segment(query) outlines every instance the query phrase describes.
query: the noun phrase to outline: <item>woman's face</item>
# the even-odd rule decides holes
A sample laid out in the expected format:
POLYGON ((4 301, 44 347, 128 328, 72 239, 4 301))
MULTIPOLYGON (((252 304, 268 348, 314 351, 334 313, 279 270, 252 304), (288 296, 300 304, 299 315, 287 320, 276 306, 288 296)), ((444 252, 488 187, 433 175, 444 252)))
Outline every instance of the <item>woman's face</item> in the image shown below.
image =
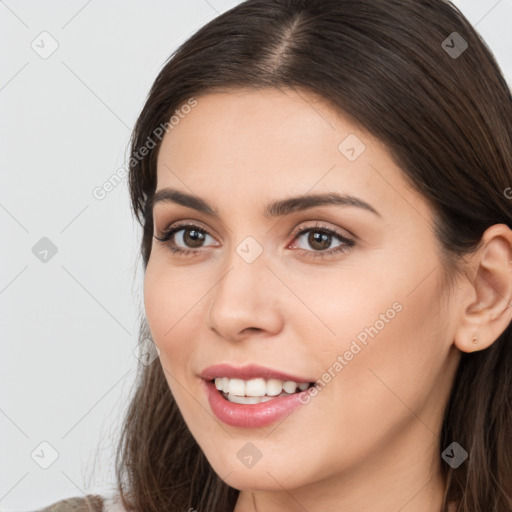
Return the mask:
POLYGON ((459 357, 452 344, 454 326, 433 226, 432 210, 422 196, 410 188, 384 146, 323 101, 309 94, 269 90, 209 94, 197 97, 197 104, 165 135, 158 157, 157 191, 178 191, 154 204, 154 234, 161 238, 167 229, 181 225, 165 244, 154 239, 143 288, 148 323, 167 381, 188 426, 218 475, 237 489, 281 490, 312 486, 343 476, 353 485, 368 478, 375 471, 383 484, 425 473, 441 464, 437 442, 442 415, 459 357), (290 397, 269 398, 279 392, 279 381, 316 382, 316 387, 290 397), (334 194, 354 199, 330 203, 312 198, 334 194), (230 394, 230 401, 208 381, 216 376, 230 394), (258 404, 232 403, 245 394, 255 394, 258 404), (252 364, 266 369, 243 373, 252 364), (189 194, 201 201, 183 204, 189 194), (205 372, 212 365, 230 365, 205 372))

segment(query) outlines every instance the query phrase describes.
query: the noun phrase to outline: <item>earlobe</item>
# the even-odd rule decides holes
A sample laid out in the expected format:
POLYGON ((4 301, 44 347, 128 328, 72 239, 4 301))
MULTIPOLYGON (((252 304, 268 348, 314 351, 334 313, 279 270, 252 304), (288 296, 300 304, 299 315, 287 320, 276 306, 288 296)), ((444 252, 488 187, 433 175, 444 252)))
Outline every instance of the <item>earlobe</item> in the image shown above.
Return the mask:
POLYGON ((465 284, 462 288, 464 294, 460 302, 460 321, 456 330, 454 342, 458 349, 464 352, 472 352, 485 349, 492 345, 512 322, 512 232, 506 224, 496 224, 487 229, 482 236, 482 242, 478 249, 471 258, 465 284))

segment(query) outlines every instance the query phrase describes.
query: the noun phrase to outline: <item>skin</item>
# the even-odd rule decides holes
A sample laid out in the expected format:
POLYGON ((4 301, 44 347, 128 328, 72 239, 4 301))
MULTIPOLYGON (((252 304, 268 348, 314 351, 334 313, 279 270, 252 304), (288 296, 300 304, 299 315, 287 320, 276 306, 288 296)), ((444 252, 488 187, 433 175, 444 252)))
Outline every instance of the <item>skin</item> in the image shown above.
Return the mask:
POLYGON ((200 197, 219 212, 219 219, 168 201, 154 206, 155 236, 177 221, 187 221, 208 231, 203 243, 191 247, 190 230, 177 232, 173 240, 179 247, 192 249, 196 254, 180 256, 155 239, 145 276, 144 297, 147 319, 169 385, 186 422, 216 473, 240 492, 235 512, 267 511, 424 512, 440 511, 444 487, 439 472, 442 461, 438 442, 443 414, 461 353, 484 349, 493 343, 512 320, 512 232, 502 223, 486 230, 481 248, 463 262, 466 273, 450 287, 446 284, 438 244, 433 231, 432 210, 423 196, 410 188, 384 145, 309 92, 266 90, 208 94, 197 97, 198 105, 164 137, 158 158, 157 191, 168 186, 200 197), (307 405, 303 405, 277 425, 250 429, 225 425, 213 416, 198 374, 213 363, 254 363, 316 380, 324 374, 365 328, 374 325, 396 302, 403 307, 362 348, 307 405), (378 211, 380 216, 355 206, 322 206, 276 218, 264 217, 263 208, 270 201, 303 194, 336 191, 361 198, 378 211), (334 236, 321 247, 308 243, 308 232, 292 239, 294 228, 314 228, 317 221, 355 241, 353 248, 323 258, 314 255, 343 244, 334 236), (347 159, 337 147, 350 134, 355 134, 367 148, 354 162, 347 159), (264 251, 253 263, 247 263, 235 250, 248 235, 254 238, 264 251), (263 457, 249 469, 236 456, 247 442, 254 443, 263 457))

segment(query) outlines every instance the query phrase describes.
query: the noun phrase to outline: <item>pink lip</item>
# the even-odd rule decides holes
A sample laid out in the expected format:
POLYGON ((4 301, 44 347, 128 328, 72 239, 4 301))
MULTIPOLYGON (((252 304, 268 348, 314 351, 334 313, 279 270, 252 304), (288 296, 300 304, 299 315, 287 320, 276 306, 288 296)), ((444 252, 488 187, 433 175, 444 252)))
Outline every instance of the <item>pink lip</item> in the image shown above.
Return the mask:
POLYGON ((202 380, 202 382, 205 387, 211 409, 217 418, 226 424, 237 427, 254 428, 263 427, 274 423, 284 418, 301 405, 304 404, 301 400, 312 388, 287 396, 280 396, 269 401, 257 404, 241 404, 233 403, 224 398, 221 392, 217 390, 214 383, 210 381, 202 380))
POLYGON ((245 380, 247 380, 260 377, 266 379, 278 379, 284 381, 293 381, 297 383, 306 383, 315 382, 317 379, 307 379, 257 365, 252 364, 241 367, 237 367, 227 364, 218 364, 205 368, 199 376, 205 380, 209 381, 217 377, 238 378, 245 380))

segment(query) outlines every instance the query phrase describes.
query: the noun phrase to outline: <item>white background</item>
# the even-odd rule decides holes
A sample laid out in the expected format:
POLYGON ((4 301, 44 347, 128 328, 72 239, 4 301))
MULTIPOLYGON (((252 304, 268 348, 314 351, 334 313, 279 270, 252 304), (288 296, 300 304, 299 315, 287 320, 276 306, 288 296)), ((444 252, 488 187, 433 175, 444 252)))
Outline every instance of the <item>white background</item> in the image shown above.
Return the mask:
MULTIPOLYGON (((9 0, 0 3, 0 46, 3 50, 0 68, 0 161, 3 182, 0 191, 1 260, 0 271, 0 311, 2 328, 0 366, 0 511, 9 512, 37 509, 63 498, 95 492, 110 494, 114 484, 113 459, 120 419, 125 409, 138 362, 133 352, 137 344, 138 322, 143 309, 142 274, 139 252, 140 229, 131 215, 126 178, 101 201, 91 193, 126 164, 130 132, 153 81, 172 51, 201 26, 240 1, 214 0, 159 1, 83 0, 42 2, 9 0), (46 263, 39 260, 31 250, 42 237, 48 237, 58 250, 46 263), (34 40, 40 51, 51 49, 52 39, 58 43, 57 51, 44 60, 31 46, 34 40), (46 470, 35 462, 49 462, 53 450, 41 442, 48 442, 59 456, 46 470), (44 30, 52 36, 41 36, 44 30)), ((508 81, 512 85, 512 0, 462 0, 454 2, 477 28, 495 54, 508 81)))

